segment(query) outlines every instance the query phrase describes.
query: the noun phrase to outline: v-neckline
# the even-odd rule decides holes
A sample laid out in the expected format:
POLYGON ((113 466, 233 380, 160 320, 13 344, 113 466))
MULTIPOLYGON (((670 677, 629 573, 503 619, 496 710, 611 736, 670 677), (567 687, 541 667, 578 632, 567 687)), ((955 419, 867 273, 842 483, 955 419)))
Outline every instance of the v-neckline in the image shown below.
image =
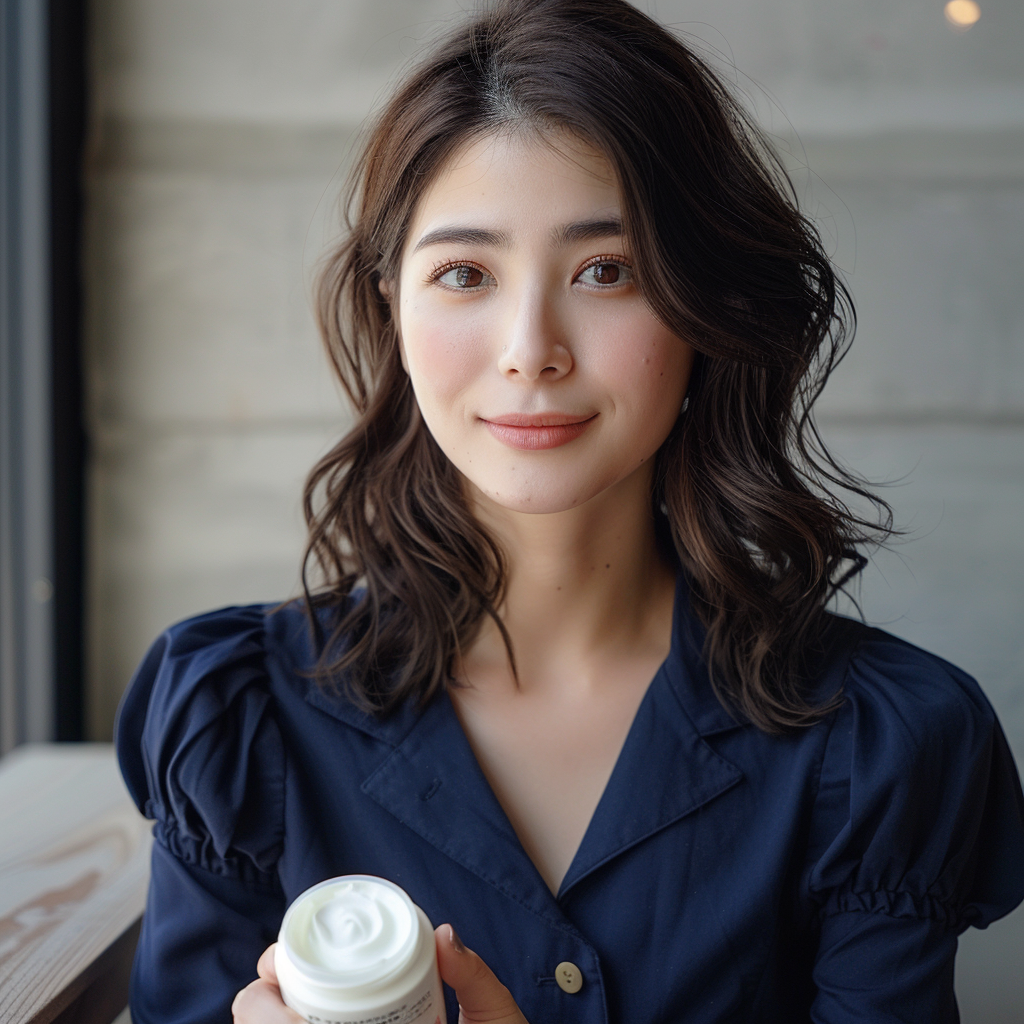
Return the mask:
POLYGON ((616 826, 620 815, 631 813, 638 770, 651 762, 648 745, 656 724, 652 705, 663 705, 667 697, 678 713, 678 702, 668 693, 657 693, 667 687, 667 666, 680 658, 679 618, 687 601, 687 588, 681 571, 677 575, 674 592, 669 650, 644 689, 604 786, 557 889, 552 891, 538 866, 527 851, 504 805, 493 788, 479 760, 450 693, 445 692, 443 697, 461 735, 466 751, 472 758, 481 780, 488 790, 493 803, 500 811, 506 827, 547 892, 559 903, 570 888, 616 853, 604 849, 609 838, 623 846, 632 845, 616 826))
POLYGON ((710 685, 699 655, 699 638, 693 634, 684 581, 677 578, 671 650, 646 689, 609 778, 558 891, 553 895, 520 841, 479 764, 447 693, 442 693, 419 713, 385 722, 374 721, 311 691, 308 700, 389 742, 390 752, 362 784, 362 791, 438 850, 521 904, 561 927, 570 926, 561 909, 574 887, 609 862, 740 782, 743 772, 712 749, 701 732, 737 728, 709 693, 710 685))
POLYGON ((645 712, 645 707, 652 698, 652 691, 660 682, 669 654, 663 660, 648 683, 638 704, 617 754, 610 773, 566 870, 554 894, 556 901, 561 901, 569 879, 571 885, 578 862, 585 861, 589 836, 600 829, 595 829, 595 821, 599 827, 608 812, 602 813, 602 805, 610 801, 609 793, 614 792, 613 783, 618 783, 618 776, 628 773, 628 768, 623 766, 623 762, 631 759, 625 756, 632 746, 631 741, 638 721, 645 712))
MULTIPOLYGON (((529 853, 527 846, 515 825, 512 816, 497 791, 482 763, 457 705, 448 691, 444 696, 449 706, 450 713, 455 720, 468 750, 496 805, 500 808, 509 829, 516 837, 523 854, 529 861, 545 886, 555 899, 559 899, 566 880, 570 876, 603 801, 615 776, 624 753, 630 743, 630 736, 652 689, 657 683, 671 654, 671 645, 669 651, 645 686, 617 751, 609 773, 591 813, 556 888, 552 891, 540 866, 529 853)), ((556 784, 558 780, 552 779, 552 784, 556 784)))

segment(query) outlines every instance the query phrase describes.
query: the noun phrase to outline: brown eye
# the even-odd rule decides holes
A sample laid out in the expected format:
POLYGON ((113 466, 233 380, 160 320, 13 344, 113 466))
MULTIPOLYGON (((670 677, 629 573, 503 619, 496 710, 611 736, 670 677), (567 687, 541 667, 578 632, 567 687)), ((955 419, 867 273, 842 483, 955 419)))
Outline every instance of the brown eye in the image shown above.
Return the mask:
POLYGON ((462 265, 450 269, 437 278, 440 283, 449 287, 459 289, 470 289, 477 288, 485 282, 485 273, 478 268, 468 265, 462 265))
POLYGON ((623 285, 631 279, 631 272, 629 267, 622 263, 610 260, 591 264, 582 271, 577 279, 584 284, 594 287, 605 287, 623 285))

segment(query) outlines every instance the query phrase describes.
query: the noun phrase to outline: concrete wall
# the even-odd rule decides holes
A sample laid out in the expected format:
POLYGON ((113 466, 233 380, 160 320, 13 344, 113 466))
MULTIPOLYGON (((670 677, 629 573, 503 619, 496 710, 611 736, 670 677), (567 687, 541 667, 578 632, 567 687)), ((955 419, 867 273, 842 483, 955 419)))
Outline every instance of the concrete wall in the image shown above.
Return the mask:
MULTIPOLYGON (((309 268, 331 230, 331 205, 354 129, 421 41, 472 4, 456 0, 94 0, 96 143, 89 178, 89 334, 91 465, 91 729, 96 738, 108 735, 116 699, 150 638, 175 618, 221 604, 282 598, 294 592, 303 541, 298 492, 306 469, 343 426, 346 417, 319 353, 307 306, 309 268)), ((660 0, 640 5, 716 53, 786 152, 802 192, 854 294, 862 320, 857 341, 823 401, 821 419, 827 436, 854 469, 895 483, 886 492, 910 538, 876 559, 862 586, 869 619, 962 665, 977 676, 1001 715, 1019 761, 1024 763, 1024 595, 1024 305, 1019 301, 1024 269, 1024 6, 1017 0, 981 0, 982 20, 967 32, 951 30, 939 0, 779 0, 660 0)), ((958 988, 966 1024, 1024 1020, 1024 913, 1019 911, 987 932, 964 936, 958 988)))

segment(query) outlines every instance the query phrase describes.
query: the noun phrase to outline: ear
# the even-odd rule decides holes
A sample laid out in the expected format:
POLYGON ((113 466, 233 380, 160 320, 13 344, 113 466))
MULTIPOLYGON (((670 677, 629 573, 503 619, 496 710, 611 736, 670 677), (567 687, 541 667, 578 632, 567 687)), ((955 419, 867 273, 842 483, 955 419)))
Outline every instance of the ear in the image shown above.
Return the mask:
POLYGON ((378 290, 383 298, 390 301, 393 293, 393 287, 391 281, 381 278, 378 282, 378 290))

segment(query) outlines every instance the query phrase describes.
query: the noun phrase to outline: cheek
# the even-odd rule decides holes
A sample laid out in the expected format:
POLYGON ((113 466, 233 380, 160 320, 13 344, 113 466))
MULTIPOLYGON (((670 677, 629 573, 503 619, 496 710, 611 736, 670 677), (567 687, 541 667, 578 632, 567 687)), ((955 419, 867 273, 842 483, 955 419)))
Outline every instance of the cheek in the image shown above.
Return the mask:
POLYGON ((657 431, 663 421, 671 424, 677 416, 687 387, 692 359, 692 349, 654 319, 646 316, 619 323, 615 339, 601 346, 602 358, 601 375, 616 387, 620 411, 627 415, 652 419, 651 428, 657 431))
POLYGON ((486 354, 480 342, 480 330, 471 324, 411 303, 408 308, 402 308, 401 330, 407 367, 418 400, 422 406, 444 405, 466 390, 480 374, 486 362, 486 354))

